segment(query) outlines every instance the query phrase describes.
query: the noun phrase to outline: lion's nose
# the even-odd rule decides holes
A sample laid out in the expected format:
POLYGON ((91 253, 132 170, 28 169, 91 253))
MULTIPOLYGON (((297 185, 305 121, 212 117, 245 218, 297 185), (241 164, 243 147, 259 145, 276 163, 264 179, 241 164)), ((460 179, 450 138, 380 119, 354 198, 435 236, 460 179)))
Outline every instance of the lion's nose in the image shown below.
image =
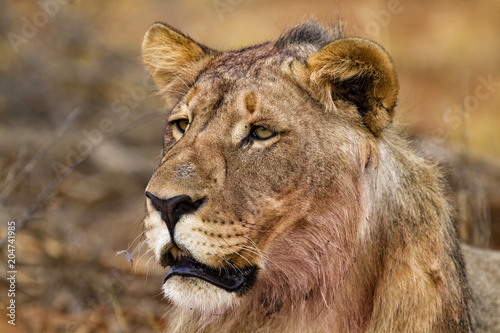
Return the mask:
POLYGON ((177 196, 167 199, 162 199, 157 197, 150 192, 146 192, 146 196, 150 199, 154 208, 159 211, 163 220, 166 224, 172 238, 173 238, 174 234, 174 230, 175 226, 181 217, 182 215, 191 213, 197 210, 203 203, 205 199, 204 198, 197 200, 193 202, 190 196, 185 195, 181 195, 177 196))

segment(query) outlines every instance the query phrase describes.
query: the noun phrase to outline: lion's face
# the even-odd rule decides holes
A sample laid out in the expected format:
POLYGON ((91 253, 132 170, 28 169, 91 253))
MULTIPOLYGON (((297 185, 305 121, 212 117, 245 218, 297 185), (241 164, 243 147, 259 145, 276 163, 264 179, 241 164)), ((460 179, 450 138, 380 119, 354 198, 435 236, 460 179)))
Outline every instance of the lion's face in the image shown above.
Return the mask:
MULTIPOLYGON (((147 186, 146 236, 158 262, 169 268, 163 287, 166 296, 179 306, 209 311, 221 311, 234 306, 251 291, 281 274, 285 278, 294 264, 285 254, 294 252, 311 257, 315 244, 301 246, 300 239, 307 233, 320 233, 330 221, 312 219, 333 202, 342 202, 343 209, 334 214, 338 222, 337 230, 356 235, 362 223, 342 221, 343 217, 355 215, 362 199, 356 194, 363 183, 362 171, 369 157, 369 141, 372 135, 353 104, 343 100, 336 101, 334 112, 327 110, 321 98, 312 98, 317 90, 305 88, 312 64, 306 64, 296 59, 315 52, 311 46, 300 49, 295 56, 285 56, 269 43, 253 49, 221 54, 210 51, 166 26, 154 25, 146 37, 144 47, 145 59, 156 81, 166 94, 182 92, 175 98, 175 105, 169 115, 164 137, 164 147, 161 163, 147 186), (164 64, 155 68, 159 40, 185 64, 164 64), (188 68, 173 75, 167 65, 188 68), (148 59, 149 49, 156 53, 148 59)), ((341 236, 325 233, 325 244, 339 237, 335 249, 341 248, 341 236)), ((297 287, 305 296, 309 291, 313 278, 297 287)))
MULTIPOLYGON (((161 164, 148 184, 147 191, 149 198, 147 202, 148 216, 145 220, 148 238, 158 260, 171 267, 164 288, 167 295, 179 303, 198 304, 230 304, 250 288, 266 267, 266 250, 278 235, 286 235, 302 220, 310 205, 317 199, 313 195, 315 185, 314 172, 329 172, 321 162, 326 155, 333 155, 326 148, 328 140, 318 129, 318 121, 329 121, 316 104, 307 102, 307 95, 291 84, 275 83, 284 79, 277 76, 263 85, 251 79, 236 81, 212 78, 201 79, 171 112, 165 134, 164 153, 161 164), (280 98, 283 87, 288 91, 287 100, 280 98)), ((339 146, 348 145, 348 142, 338 142, 339 146)))

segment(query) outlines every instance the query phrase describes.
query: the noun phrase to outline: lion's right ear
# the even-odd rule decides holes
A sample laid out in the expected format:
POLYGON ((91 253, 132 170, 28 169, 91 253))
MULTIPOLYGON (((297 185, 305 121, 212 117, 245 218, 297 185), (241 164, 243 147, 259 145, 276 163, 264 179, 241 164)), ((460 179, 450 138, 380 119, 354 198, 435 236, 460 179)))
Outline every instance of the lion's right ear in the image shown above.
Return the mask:
POLYGON ((383 48, 374 42, 359 38, 344 38, 332 42, 311 56, 307 61, 307 65, 310 71, 310 78, 314 89, 327 98, 335 100, 345 100, 355 105, 365 125, 375 136, 379 136, 382 131, 392 119, 399 89, 399 85, 391 58, 383 48))
POLYGON ((154 23, 148 30, 145 35, 142 46, 142 52, 144 63, 151 74, 157 86, 164 95, 178 100, 188 91, 190 86, 211 57, 216 52, 202 45, 197 43, 189 37, 181 33, 175 29, 163 23, 154 23))

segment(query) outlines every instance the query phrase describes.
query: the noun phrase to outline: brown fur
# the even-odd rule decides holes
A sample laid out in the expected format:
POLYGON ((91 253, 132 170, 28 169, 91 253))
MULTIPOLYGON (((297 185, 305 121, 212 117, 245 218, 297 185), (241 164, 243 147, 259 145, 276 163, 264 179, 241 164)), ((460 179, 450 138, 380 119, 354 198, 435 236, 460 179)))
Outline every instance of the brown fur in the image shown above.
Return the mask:
POLYGON ((416 155, 392 122, 398 89, 398 83, 391 59, 379 45, 365 39, 344 38, 339 30, 328 30, 313 22, 308 22, 285 33, 276 41, 224 53, 213 51, 166 25, 157 23, 147 32, 143 46, 144 59, 163 95, 174 104, 165 133, 162 162, 148 184, 147 191, 164 200, 182 194, 206 201, 198 210, 182 217, 171 235, 149 199, 145 221, 147 239, 158 261, 173 248, 172 237, 180 249, 198 261, 215 268, 257 266, 255 283, 247 292, 229 293, 197 278, 184 277, 165 283, 164 292, 174 303, 169 311, 169 332, 472 332, 474 322, 472 296, 459 243, 451 219, 450 207, 443 194, 443 185, 437 167, 416 155), (265 127, 277 134, 267 140, 259 140, 252 136, 252 128, 265 127), (174 124, 179 118, 190 121, 185 133, 179 132, 174 124))

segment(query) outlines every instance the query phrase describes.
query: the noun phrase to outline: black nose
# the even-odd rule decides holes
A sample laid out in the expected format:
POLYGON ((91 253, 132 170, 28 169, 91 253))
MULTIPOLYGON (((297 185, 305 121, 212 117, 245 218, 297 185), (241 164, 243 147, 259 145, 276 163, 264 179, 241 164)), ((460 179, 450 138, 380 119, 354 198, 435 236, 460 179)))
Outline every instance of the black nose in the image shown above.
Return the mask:
POLYGON ((149 192, 146 192, 146 196, 151 200, 152 204, 157 211, 159 211, 163 220, 166 224, 172 238, 173 240, 175 226, 181 217, 182 215, 190 213, 195 211, 204 203, 204 198, 197 200, 193 202, 189 196, 185 195, 181 195, 177 196, 167 199, 162 199, 157 197, 149 192))

